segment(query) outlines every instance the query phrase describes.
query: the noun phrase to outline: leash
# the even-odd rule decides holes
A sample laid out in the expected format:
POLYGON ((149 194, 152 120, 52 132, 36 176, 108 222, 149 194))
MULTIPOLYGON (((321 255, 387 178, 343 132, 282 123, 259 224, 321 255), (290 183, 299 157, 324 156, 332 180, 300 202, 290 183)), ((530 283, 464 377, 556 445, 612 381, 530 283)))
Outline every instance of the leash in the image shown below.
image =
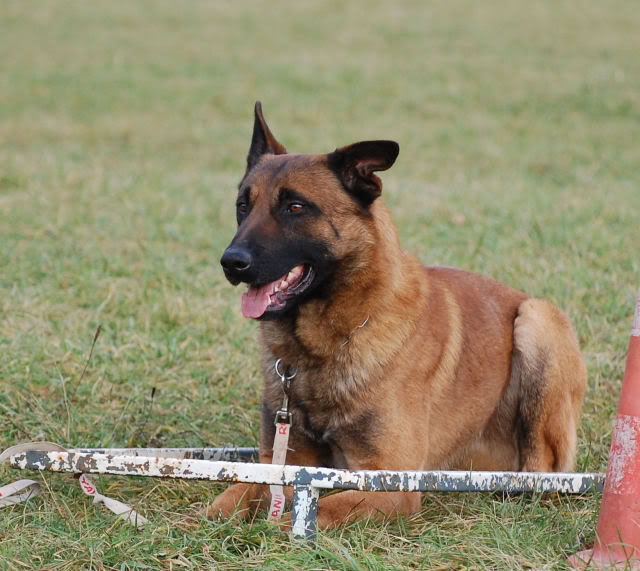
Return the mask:
MULTIPOLYGON (((39 483, 33 480, 27 479, 22 479, 15 482, 0 487, 0 508, 25 502, 31 498, 38 496, 41 492, 41 487, 39 483)), ((0 464, 4 463, 13 455, 34 450, 40 450, 49 452, 62 451, 66 451, 62 446, 49 442, 32 442, 13 446, 0 453, 0 464)))
MULTIPOLYGON (((274 422, 276 427, 273 447, 272 464, 284 465, 286 461, 292 414, 289 410, 289 400, 291 383, 297 373, 297 369, 291 374, 287 374, 287 370, 283 371, 280 370, 281 358, 275 362, 274 368, 276 373, 280 378, 284 395, 280 409, 276 412, 274 422)), ((270 485, 271 501, 268 513, 268 520, 279 520, 284 510, 285 504, 284 490, 282 485, 270 485)))
MULTIPOLYGON (((292 416, 289 406, 291 384, 297 373, 297 369, 290 373, 287 366, 281 371, 281 358, 275 362, 274 368, 282 383, 283 397, 282 405, 275 415, 274 423, 276 428, 273 447, 272 464, 285 466, 292 416)), ((138 513, 129 505, 99 493, 95 484, 84 474, 80 474, 78 482, 83 493, 91 497, 94 503, 102 505, 132 525, 140 529, 149 521, 138 513)), ((34 480, 24 479, 0 487, 0 508, 18 504, 40 495, 42 486, 34 480)), ((7 461, 10 457, 32 451, 45 452, 68 452, 66 448, 51 442, 43 441, 18 444, 7 449, 0 454, 0 464, 7 461)), ((285 507, 284 489, 282 485, 270 485, 271 501, 267 519, 274 520, 280 519, 285 507)), ((207 449, 199 450, 195 453, 187 449, 163 450, 152 449, 147 452, 164 452, 153 456, 164 457, 182 456, 177 452, 184 453, 183 457, 201 456, 206 459, 217 460, 226 454, 224 449, 210 454, 207 449)), ((253 449, 236 449, 238 457, 253 455, 253 449)), ((135 454, 146 455, 141 449, 135 454)), ((114 448, 108 452, 115 452, 114 448)))
MULTIPOLYGON (((93 503, 103 505, 115 514, 140 530, 148 520, 139 514, 128 505, 124 503, 99 493, 94 483, 84 474, 80 474, 78 481, 82 492, 93 498, 93 503)), ((0 508, 21 503, 39 495, 41 488, 39 483, 32 480, 20 480, 10 484, 0 487, 0 508)), ((58 452, 68 452, 65 448, 55 443, 43 441, 39 442, 24 443, 10 447, 0 454, 0 464, 7 461, 12 456, 33 451, 58 452)))

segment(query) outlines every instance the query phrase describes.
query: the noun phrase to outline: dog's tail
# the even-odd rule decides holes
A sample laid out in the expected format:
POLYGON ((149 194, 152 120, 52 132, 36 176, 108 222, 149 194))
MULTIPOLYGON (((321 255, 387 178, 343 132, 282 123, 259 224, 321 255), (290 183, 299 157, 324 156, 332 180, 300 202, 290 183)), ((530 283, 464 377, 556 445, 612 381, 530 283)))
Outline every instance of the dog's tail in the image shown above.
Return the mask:
POLYGON ((576 335, 566 315, 554 305, 545 300, 529 298, 520 305, 514 325, 514 343, 512 375, 514 381, 519 381, 519 405, 518 438, 520 453, 520 471, 572 471, 575 465, 578 424, 582 408, 587 379, 587 371, 579 347, 576 335))

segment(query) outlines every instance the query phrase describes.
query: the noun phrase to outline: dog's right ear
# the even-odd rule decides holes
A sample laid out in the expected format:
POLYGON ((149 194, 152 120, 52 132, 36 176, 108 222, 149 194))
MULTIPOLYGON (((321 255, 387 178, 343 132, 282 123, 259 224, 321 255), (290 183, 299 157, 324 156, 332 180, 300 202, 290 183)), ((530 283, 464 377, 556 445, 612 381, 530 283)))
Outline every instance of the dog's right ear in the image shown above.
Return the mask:
POLYGON ((253 168, 257 163, 262 155, 267 154, 286 154, 287 152, 284 146, 278 142, 271 132, 264 118, 262 111, 261 102, 257 101, 255 104, 255 116, 253 132, 251 144, 247 158, 247 172, 253 168))

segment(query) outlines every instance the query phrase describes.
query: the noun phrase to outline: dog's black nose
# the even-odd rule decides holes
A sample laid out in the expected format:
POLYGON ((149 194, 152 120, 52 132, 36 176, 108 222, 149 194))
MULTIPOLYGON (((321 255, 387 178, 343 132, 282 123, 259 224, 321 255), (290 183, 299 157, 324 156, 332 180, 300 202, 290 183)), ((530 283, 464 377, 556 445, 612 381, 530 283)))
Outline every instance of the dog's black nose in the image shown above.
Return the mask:
POLYGON ((220 261, 221 264, 225 270, 236 273, 246 272, 252 266, 252 257, 250 253, 246 248, 235 246, 230 246, 225 251, 220 261))

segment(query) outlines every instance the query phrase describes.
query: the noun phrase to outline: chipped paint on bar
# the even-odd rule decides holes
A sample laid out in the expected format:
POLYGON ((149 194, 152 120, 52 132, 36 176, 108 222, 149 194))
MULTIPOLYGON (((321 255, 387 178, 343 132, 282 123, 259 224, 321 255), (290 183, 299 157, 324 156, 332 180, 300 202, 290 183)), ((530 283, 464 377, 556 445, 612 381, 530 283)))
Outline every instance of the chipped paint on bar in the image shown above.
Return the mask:
POLYGON ((294 500, 292 510, 292 536, 312 541, 316 534, 319 489, 349 489, 366 491, 451 492, 535 492, 583 493, 602 491, 605 475, 593 473, 533 473, 511 472, 418 471, 351 471, 322 468, 238 462, 229 460, 255 458, 255 449, 92 449, 48 452, 41 450, 16 453, 7 458, 13 468, 62 472, 128 475, 283 485, 294 486, 294 500), (214 461, 195 457, 223 459, 214 461))
POLYGON ((32 451, 13 456, 8 460, 12 466, 23 469, 84 473, 95 473, 212 480, 216 481, 309 486, 328 489, 352 489, 365 491, 466 492, 481 492, 485 491, 582 493, 601 490, 604 482, 604 474, 583 473, 470 472, 462 471, 351 471, 320 468, 187 459, 72 452, 42 452, 32 451))
POLYGON ((292 535, 297 538, 301 538, 313 541, 316 535, 319 488, 305 485, 296 485, 294 488, 294 495, 292 509, 292 535))
POLYGON ((86 454, 105 454, 123 456, 132 456, 205 460, 214 461, 243 462, 257 462, 259 458, 259 448, 239 447, 230 446, 221 448, 102 448, 86 448, 70 449, 69 452, 76 452, 86 454))

